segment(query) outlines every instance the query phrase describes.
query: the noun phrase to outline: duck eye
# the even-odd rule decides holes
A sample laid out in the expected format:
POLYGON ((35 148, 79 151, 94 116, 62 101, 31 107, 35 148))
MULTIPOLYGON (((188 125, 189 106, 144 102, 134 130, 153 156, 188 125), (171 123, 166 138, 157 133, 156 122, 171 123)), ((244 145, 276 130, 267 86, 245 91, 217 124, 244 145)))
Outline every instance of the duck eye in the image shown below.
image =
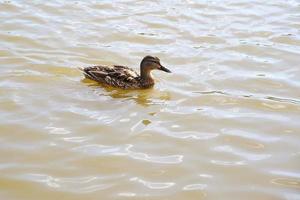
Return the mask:
POLYGON ((155 60, 148 60, 151 62, 157 64, 159 64, 159 61, 155 60))
POLYGON ((154 63, 160 65, 159 61, 153 61, 154 63))

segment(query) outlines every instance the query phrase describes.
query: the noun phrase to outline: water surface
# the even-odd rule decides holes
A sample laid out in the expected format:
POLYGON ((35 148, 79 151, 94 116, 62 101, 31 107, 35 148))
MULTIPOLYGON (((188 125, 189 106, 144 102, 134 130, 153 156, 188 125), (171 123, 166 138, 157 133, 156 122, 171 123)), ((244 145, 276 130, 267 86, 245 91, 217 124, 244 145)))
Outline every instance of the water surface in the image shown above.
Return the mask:
POLYGON ((66 200, 127 199, 254 199, 258 200, 277 199, 300 200, 300 122, 300 2, 296 0, 254 1, 142 1, 133 0, 129 1, 0 1, 0 196, 3 200, 45 200, 62 199, 66 200), (77 68, 98 64, 125 64, 137 69, 141 58, 148 54, 158 56, 173 73, 154 72, 157 82, 153 89, 141 91, 126 91, 110 88, 105 88, 85 79, 77 68))

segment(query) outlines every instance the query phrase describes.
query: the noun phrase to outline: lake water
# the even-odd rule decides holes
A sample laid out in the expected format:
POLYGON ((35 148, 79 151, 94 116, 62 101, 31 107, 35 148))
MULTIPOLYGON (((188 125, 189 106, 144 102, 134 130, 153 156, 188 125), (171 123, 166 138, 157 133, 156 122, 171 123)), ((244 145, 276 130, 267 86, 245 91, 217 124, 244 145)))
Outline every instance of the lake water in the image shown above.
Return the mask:
POLYGON ((120 1, 0 1, 0 200, 49 200, 147 199, 167 200, 198 199, 300 200, 300 2, 296 0, 252 1, 243 0, 221 1, 208 0, 198 1, 189 0, 143 1, 134 0, 120 1), (146 55, 158 56, 166 67, 172 70, 172 74, 155 71, 156 84, 154 88, 141 91, 126 91, 104 87, 85 79, 77 68, 101 64, 124 64, 138 70, 140 61, 146 55))

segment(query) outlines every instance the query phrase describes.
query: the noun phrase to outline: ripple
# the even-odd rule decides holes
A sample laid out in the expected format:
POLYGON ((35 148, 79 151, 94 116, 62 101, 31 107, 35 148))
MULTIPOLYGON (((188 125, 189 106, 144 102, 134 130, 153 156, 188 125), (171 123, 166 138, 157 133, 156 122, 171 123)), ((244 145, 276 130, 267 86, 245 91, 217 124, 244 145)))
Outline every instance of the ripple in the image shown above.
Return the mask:
POLYGON ((54 177, 49 175, 41 174, 25 174, 21 176, 19 176, 26 180, 31 181, 42 183, 51 188, 62 191, 67 191, 75 193, 91 193, 96 191, 103 190, 113 187, 116 184, 112 183, 108 183, 110 182, 114 182, 115 180, 123 177, 123 175, 119 175, 102 177, 88 176, 90 177, 76 177, 68 178, 54 177))
POLYGON ((162 156, 154 156, 143 153, 134 152, 130 152, 129 155, 131 157, 134 159, 147 161, 148 162, 158 163, 165 164, 177 164, 182 162, 183 158, 183 156, 181 155, 162 156))
POLYGON ((47 130, 49 130, 50 134, 64 135, 69 134, 70 134, 70 131, 65 128, 60 127, 48 126, 44 128, 47 130))
POLYGON ((168 136, 169 136, 180 139, 189 139, 202 140, 206 140, 215 138, 219 136, 219 134, 217 133, 202 133, 190 131, 183 131, 178 133, 174 132, 172 134, 168 134, 168 136))
POLYGON ((175 124, 171 126, 174 130, 173 131, 167 128, 162 126, 158 127, 159 126, 151 127, 151 130, 154 130, 158 132, 173 138, 180 139, 185 139, 202 140, 206 140, 213 139, 219 136, 219 135, 220 134, 211 132, 209 133, 205 132, 191 131, 187 131, 175 130, 180 128, 175 124))
POLYGON ((280 102, 285 102, 289 103, 296 104, 300 105, 300 100, 289 99, 274 97, 266 97, 266 99, 280 102))
POLYGON ((270 173, 275 175, 288 176, 286 177, 296 178, 300 179, 300 172, 282 171, 284 170, 271 170, 270 173))
POLYGON ((44 183, 48 186, 50 187, 57 188, 61 186, 57 183, 58 181, 58 179, 54 178, 51 176, 40 174, 29 174, 22 176, 26 179, 37 182, 44 183))
POLYGON ((63 140, 69 142, 80 143, 84 142, 88 140, 88 138, 84 137, 66 137, 64 138, 63 139, 63 140))
POLYGON ((119 117, 117 116, 113 117, 108 114, 110 113, 106 113, 103 111, 96 111, 83 108, 73 107, 72 106, 68 108, 69 111, 73 113, 85 116, 89 118, 94 119, 98 121, 100 121, 105 124, 110 124, 115 121, 119 119, 119 117))
MULTIPOLYGON (((276 142, 280 140, 280 138, 275 136, 267 136, 261 133, 247 132, 247 131, 231 129, 226 129, 226 128, 220 131, 223 131, 221 132, 227 135, 240 137, 256 141, 264 142, 268 143, 272 142, 276 142)), ((265 146, 262 144, 259 144, 255 145, 255 146, 264 148, 263 147, 265 146)))
POLYGON ((251 161, 256 161, 265 160, 271 157, 273 155, 268 154, 264 154, 252 153, 244 152, 243 150, 239 149, 233 149, 232 147, 228 146, 218 146, 214 148, 214 151, 221 152, 231 153, 231 154, 239 156, 239 157, 244 158, 251 161))
POLYGON ((124 149, 124 147, 120 146, 112 146, 100 145, 93 144, 89 145, 81 146, 73 148, 73 150, 77 152, 86 153, 90 155, 100 156, 101 155, 116 155, 121 156, 126 155, 126 153, 124 149))
POLYGON ((217 160, 211 160, 210 162, 217 165, 228 166, 237 166, 246 165, 246 162, 244 161, 233 161, 217 160))
POLYGON ((89 145, 77 147, 73 148, 73 150, 78 152, 85 153, 90 154, 88 155, 103 156, 107 156, 111 155, 118 156, 128 156, 133 159, 143 161, 155 163, 168 164, 176 164, 181 163, 183 159, 183 155, 158 156, 151 155, 146 153, 137 152, 132 150, 133 145, 129 144, 128 145, 118 146, 93 145, 89 145))
POLYGON ((151 182, 143 180, 142 179, 137 177, 134 177, 129 180, 131 181, 135 181, 141 183, 145 186, 149 188, 150 189, 166 189, 171 187, 175 185, 175 183, 171 182, 151 182))
POLYGON ((203 190, 208 186, 204 184, 190 184, 185 186, 184 185, 183 190, 203 190))
POLYGON ((300 180, 288 178, 274 178, 276 179, 272 179, 271 182, 272 183, 276 185, 284 186, 287 187, 296 188, 300 188, 300 180))
POLYGON ((128 197, 133 197, 138 195, 136 193, 126 192, 122 192, 117 194, 119 195, 117 196, 128 197))

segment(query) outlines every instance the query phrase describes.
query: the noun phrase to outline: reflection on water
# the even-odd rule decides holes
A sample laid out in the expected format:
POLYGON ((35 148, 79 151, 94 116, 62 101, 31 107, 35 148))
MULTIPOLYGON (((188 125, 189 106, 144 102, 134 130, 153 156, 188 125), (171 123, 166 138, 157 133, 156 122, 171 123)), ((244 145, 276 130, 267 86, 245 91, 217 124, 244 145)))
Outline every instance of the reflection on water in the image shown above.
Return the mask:
POLYGON ((31 1, 0 1, 0 199, 44 200, 61 199, 69 200, 124 199, 253 199, 261 200, 276 199, 300 199, 299 135, 300 127, 300 70, 299 65, 300 43, 300 4, 298 0, 254 1, 162 1, 158 2, 129 0, 125 1, 31 1), (101 64, 123 64, 138 70, 137 63, 146 55, 156 55, 174 72, 170 75, 154 72, 156 84, 153 88, 145 90, 122 90, 104 86, 84 78, 77 68, 101 64))
POLYGON ((170 93, 171 92, 163 91, 153 90, 153 88, 141 90, 125 90, 108 86, 102 85, 94 81, 87 79, 83 79, 82 82, 94 89, 96 94, 99 95, 109 96, 113 98, 120 99, 120 101, 133 100, 138 104, 143 106, 158 105, 162 105, 171 100, 170 93), (100 87, 106 92, 100 91, 100 94, 99 91, 98 91, 100 87))

